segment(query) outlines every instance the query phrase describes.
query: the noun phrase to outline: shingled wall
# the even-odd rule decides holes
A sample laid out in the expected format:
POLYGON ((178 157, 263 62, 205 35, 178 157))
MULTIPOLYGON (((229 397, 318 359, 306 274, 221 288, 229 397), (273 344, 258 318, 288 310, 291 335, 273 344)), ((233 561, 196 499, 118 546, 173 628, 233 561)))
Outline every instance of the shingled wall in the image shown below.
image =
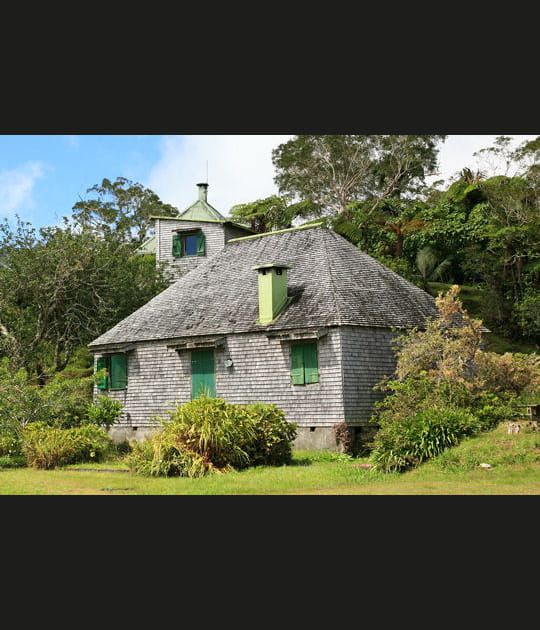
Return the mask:
POLYGON ((156 245, 156 260, 167 264, 173 272, 179 277, 191 271, 202 262, 215 255, 221 251, 225 245, 225 234, 223 224, 219 223, 188 221, 183 221, 171 219, 155 219, 156 245), (200 229, 205 233, 206 249, 206 256, 196 257, 175 258, 172 254, 172 242, 174 230, 182 229, 200 229))
MULTIPOLYGON (((215 349, 216 396, 238 404, 260 402, 275 404, 284 411, 288 420, 297 423, 312 434, 317 428, 330 427, 344 421, 341 367, 341 343, 339 330, 333 329, 318 342, 319 368, 319 382, 301 386, 291 384, 290 342, 268 337, 265 333, 232 335, 227 337, 224 345, 215 349), (232 367, 225 367, 225 359, 233 360, 232 367)), ((128 386, 126 390, 107 392, 110 397, 120 401, 124 406, 120 424, 112 429, 112 435, 134 439, 133 426, 139 436, 148 433, 148 428, 156 426, 153 414, 167 418, 166 409, 172 410, 176 404, 191 401, 191 352, 187 350, 176 351, 167 347, 166 342, 137 342, 135 349, 128 353, 128 386)), ((96 390, 96 395, 104 393, 96 390)))
POLYGON ((156 261, 166 263, 177 278, 181 277, 221 251, 228 240, 246 236, 249 232, 228 223, 195 221, 155 218, 156 246, 156 261), (176 229, 201 229, 205 235, 206 249, 206 256, 197 257, 175 258, 172 253, 172 240, 176 229))
MULTIPOLYGON (((242 404, 260 402, 275 404, 284 411, 288 420, 299 425, 296 447, 301 448, 335 448, 332 429, 335 424, 346 422, 352 425, 366 425, 373 411, 373 403, 382 397, 382 392, 372 392, 372 387, 384 377, 392 373, 395 363, 391 345, 392 334, 389 330, 352 327, 331 328, 318 340, 319 382, 303 386, 291 385, 290 342, 260 333, 250 333, 227 336, 224 344, 215 349, 216 396, 232 403, 242 404), (227 359, 233 360, 232 368, 224 366, 227 359)), ((123 403, 124 409, 120 424, 112 429, 112 436, 120 439, 142 438, 155 425, 154 414, 167 419, 166 410, 172 410, 176 404, 191 401, 191 350, 174 350, 162 341, 137 343, 136 348, 128 353, 128 390, 108 392, 109 396, 123 403)))
POLYGON ((342 327, 341 332, 341 340, 343 356, 343 367, 344 413, 346 422, 350 424, 365 424, 372 415, 374 403, 383 398, 383 391, 373 391, 373 387, 386 376, 391 376, 396 366, 395 354, 391 343, 395 336, 389 329, 384 329, 353 327, 342 327))

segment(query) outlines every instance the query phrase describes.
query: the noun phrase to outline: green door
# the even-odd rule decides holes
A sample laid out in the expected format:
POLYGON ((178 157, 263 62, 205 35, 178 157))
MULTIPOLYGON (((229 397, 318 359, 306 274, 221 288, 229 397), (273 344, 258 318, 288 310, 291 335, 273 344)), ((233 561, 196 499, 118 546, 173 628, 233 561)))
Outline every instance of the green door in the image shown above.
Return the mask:
POLYGON ((215 383, 214 360, 214 349, 207 350, 196 350, 192 351, 191 356, 192 384, 192 399, 196 399, 205 394, 211 397, 215 397, 215 383))

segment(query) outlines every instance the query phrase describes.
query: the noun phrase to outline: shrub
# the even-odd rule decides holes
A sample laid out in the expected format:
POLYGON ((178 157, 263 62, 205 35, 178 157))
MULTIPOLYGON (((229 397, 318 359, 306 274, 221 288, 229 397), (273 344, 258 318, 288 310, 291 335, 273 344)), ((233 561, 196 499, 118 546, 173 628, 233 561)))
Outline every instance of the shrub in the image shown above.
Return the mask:
POLYGON ((0 457, 0 468, 5 468, 26 467, 26 460, 23 456, 19 455, 4 455, 0 457))
POLYGON ((69 378, 60 373, 48 379, 42 387, 30 379, 28 373, 23 369, 15 370, 8 358, 2 358, 0 362, 0 455, 21 455, 21 435, 25 428, 32 423, 41 423, 64 429, 78 427, 91 423, 108 427, 117 420, 122 407, 120 403, 104 397, 92 403, 92 384, 95 377, 81 378, 69 378))
POLYGON ((87 407, 87 416, 89 422, 97 426, 105 426, 108 428, 118 421, 123 406, 120 402, 105 396, 98 396, 96 401, 87 407))
POLYGON ((523 412, 521 408, 519 399, 515 396, 503 398, 492 393, 486 392, 481 392, 475 399, 471 406, 472 412, 478 420, 482 431, 488 431, 493 429, 502 423, 513 422, 523 419, 523 412))
POLYGON ((427 321, 424 331, 411 330, 397 339, 397 365, 393 380, 387 379, 378 385, 378 389, 391 392, 384 400, 376 404, 376 412, 370 420, 381 427, 374 441, 374 460, 382 470, 399 470, 414 466, 444 449, 457 443, 462 436, 492 429, 502 422, 516 420, 522 413, 518 402, 537 396, 540 388, 540 359, 538 355, 507 354, 501 355, 482 351, 482 322, 468 316, 457 296, 459 288, 454 285, 445 298, 440 295, 436 301, 440 317, 427 321))
POLYGON ((373 448, 370 458, 373 465, 378 469, 386 472, 391 471, 401 471, 415 466, 442 453, 445 449, 455 446, 466 436, 472 435, 479 431, 481 427, 479 421, 471 414, 463 410, 444 407, 436 407, 419 411, 414 414, 397 419, 387 414, 382 414, 378 420, 380 428, 373 441, 373 448))
POLYGON ((93 377, 79 378, 68 378, 61 373, 57 373, 43 387, 39 388, 39 406, 36 419, 59 428, 67 428, 78 427, 88 422, 88 407, 92 402, 92 391, 93 377))
POLYGON ((49 426, 43 423, 36 422, 29 425, 22 431, 22 452, 29 466, 36 468, 45 469, 76 463, 101 460, 111 447, 112 441, 103 429, 92 425, 88 425, 67 429, 63 429, 49 426))
POLYGON ((275 405, 259 403, 242 406, 254 426, 256 434, 254 441, 245 447, 250 460, 250 466, 263 465, 272 465, 277 466, 290 463, 292 456, 292 443, 296 437, 296 425, 286 420, 284 412, 275 405))
POLYGON ((21 448, 19 436, 13 428, 5 424, 0 424, 0 457, 7 456, 15 456, 21 454, 21 448))
POLYGON ((341 423, 333 425, 333 433, 336 444, 340 450, 341 453, 352 456, 354 453, 354 436, 352 428, 345 423, 341 423))
POLYGON ((259 403, 248 405, 237 405, 215 398, 203 397, 181 405, 169 414, 169 421, 161 420, 163 427, 161 431, 148 440, 134 445, 133 450, 125 460, 130 469, 141 474, 153 475, 194 477, 257 465, 277 465, 288 463, 292 456, 291 442, 296 435, 296 427, 287 422, 282 411, 271 405, 259 403))

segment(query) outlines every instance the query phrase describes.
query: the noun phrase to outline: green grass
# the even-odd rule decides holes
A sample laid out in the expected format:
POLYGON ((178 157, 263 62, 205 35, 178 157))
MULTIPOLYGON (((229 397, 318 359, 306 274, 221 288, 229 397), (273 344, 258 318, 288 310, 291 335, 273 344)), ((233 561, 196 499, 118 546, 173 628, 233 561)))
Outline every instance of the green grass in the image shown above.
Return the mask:
POLYGON ((25 468, 11 469, 0 469, 0 494, 7 495, 198 495, 451 495, 505 494, 540 495, 540 432, 522 432, 515 435, 507 435, 506 427, 502 426, 495 430, 467 440, 413 471, 386 474, 357 467, 368 462, 367 458, 353 459, 342 455, 313 451, 294 451, 292 465, 277 467, 261 467, 198 479, 174 478, 146 478, 127 472, 121 460, 73 466, 48 471, 25 468), (491 463, 492 469, 479 468, 478 463, 491 463), (111 468, 118 472, 108 472, 111 468))

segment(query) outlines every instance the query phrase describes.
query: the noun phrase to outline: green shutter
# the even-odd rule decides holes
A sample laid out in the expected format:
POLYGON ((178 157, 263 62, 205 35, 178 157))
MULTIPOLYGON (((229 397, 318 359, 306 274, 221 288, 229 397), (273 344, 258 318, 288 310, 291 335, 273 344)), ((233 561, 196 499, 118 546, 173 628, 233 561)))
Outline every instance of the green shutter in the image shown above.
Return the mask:
POLYGON ((203 232, 202 231, 197 234, 197 254, 198 256, 205 255, 205 236, 203 232))
MULTIPOLYGON (((103 370, 108 368, 108 362, 107 357, 97 357, 96 372, 103 370)), ((108 387, 108 376, 106 375, 98 379, 96 383, 98 389, 102 390, 106 390, 108 387)))
POLYGON ((111 356, 111 363, 110 386, 111 390, 121 390, 127 388, 127 358, 125 354, 115 354, 111 356))
POLYGON ((315 383, 319 381, 318 370, 317 343, 309 343, 302 346, 303 350, 304 363, 305 381, 307 383, 315 383))
POLYGON ((292 384, 299 385, 303 385, 305 382, 304 368, 303 355, 303 345, 291 345, 291 370, 292 384))
POLYGON ((182 255, 182 239, 181 235, 177 234, 175 234, 174 236, 173 234, 172 247, 172 253, 174 257, 181 257, 182 255))

